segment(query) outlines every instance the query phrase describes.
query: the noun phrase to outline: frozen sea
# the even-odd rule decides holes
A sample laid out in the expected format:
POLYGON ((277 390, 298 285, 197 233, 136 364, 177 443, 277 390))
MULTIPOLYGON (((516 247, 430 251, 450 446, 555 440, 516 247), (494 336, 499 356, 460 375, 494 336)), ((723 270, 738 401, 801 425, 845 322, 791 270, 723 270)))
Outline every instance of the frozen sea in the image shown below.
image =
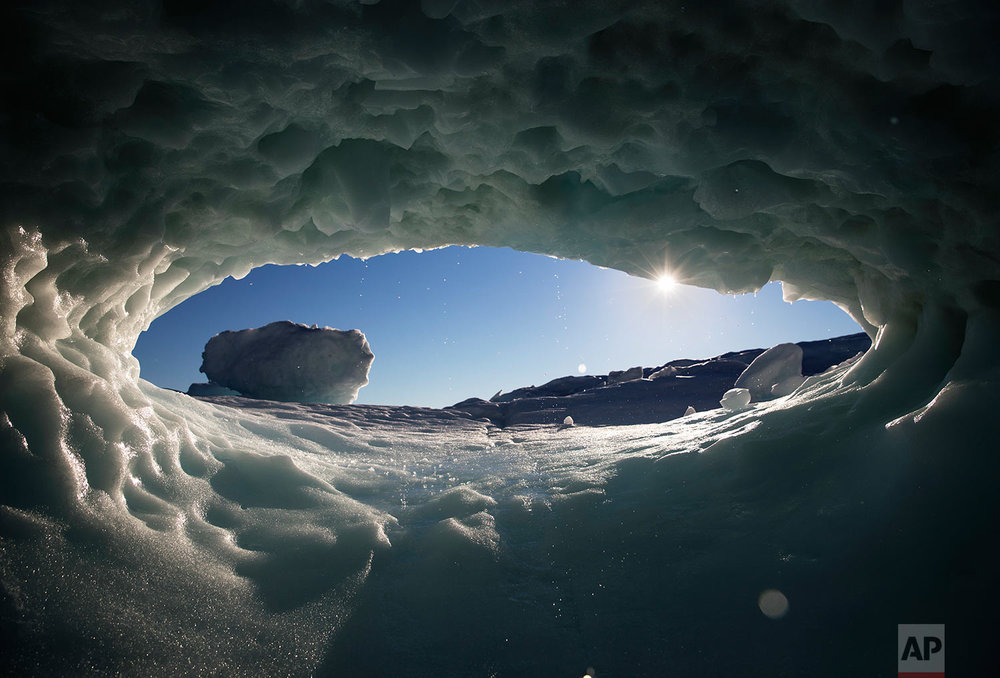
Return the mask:
MULTIPOLYGON (((795 394, 732 412, 719 408, 658 424, 589 427, 540 424, 503 427, 456 410, 287 403, 232 397, 195 398, 140 382, 150 434, 167 424, 169 432, 135 453, 123 442, 119 460, 88 459, 79 507, 56 516, 6 506, 0 513, 0 563, 3 567, 4 670, 8 675, 495 676, 889 675, 894 669, 897 623, 947 622, 950 666, 975 665, 982 630, 993 614, 978 603, 994 576, 996 492, 980 492, 996 470, 996 459, 962 455, 954 432, 982 414, 949 406, 948 398, 916 413, 882 405, 877 383, 857 383, 864 360, 811 377, 795 394), (120 499, 92 487, 120 464, 128 471, 120 499)), ((142 425, 122 438, 134 444, 142 425)))

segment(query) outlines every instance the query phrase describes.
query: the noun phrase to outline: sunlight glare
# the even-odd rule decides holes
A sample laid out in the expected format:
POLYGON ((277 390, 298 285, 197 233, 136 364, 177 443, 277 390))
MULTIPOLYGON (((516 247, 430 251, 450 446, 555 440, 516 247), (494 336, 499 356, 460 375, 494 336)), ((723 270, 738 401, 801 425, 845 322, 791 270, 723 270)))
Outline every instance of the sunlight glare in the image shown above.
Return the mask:
POLYGON ((677 283, 673 276, 668 273, 663 273, 657 278, 656 283, 660 292, 667 293, 673 290, 677 283))

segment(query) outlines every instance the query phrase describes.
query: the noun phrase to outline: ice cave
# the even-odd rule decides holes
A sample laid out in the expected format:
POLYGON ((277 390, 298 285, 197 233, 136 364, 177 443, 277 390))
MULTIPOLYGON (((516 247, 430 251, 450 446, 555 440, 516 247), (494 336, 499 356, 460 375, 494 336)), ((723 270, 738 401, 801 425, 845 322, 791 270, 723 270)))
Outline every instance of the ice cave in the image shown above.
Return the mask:
POLYGON ((991 666, 998 593, 997 391, 1000 386, 1000 163, 1000 5, 984 0, 719 0, 515 0, 14 0, 1 7, 0 148, 0 674, 16 676, 837 676, 890 675, 899 665, 898 624, 945 625, 949 674, 977 675, 991 666), (458 244, 509 247, 729 292, 747 292, 780 279, 788 298, 831 299, 858 321, 875 342, 863 358, 810 377, 777 398, 641 425, 504 426, 458 411, 197 399, 143 382, 131 349, 152 320, 195 293, 268 263, 309 263, 458 244))

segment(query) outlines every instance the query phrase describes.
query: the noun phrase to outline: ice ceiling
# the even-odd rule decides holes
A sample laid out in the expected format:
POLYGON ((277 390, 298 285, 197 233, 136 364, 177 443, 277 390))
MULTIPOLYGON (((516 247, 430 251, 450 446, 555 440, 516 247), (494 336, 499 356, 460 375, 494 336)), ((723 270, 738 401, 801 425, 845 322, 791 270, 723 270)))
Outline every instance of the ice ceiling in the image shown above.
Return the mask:
POLYGON ((611 2, 387 1, 9 3, 4 12, 4 124, 0 208, 7 241, 6 321, 48 338, 80 328, 87 337, 125 350, 154 316, 216 281, 268 262, 319 262, 345 252, 355 255, 455 244, 496 245, 574 258, 647 276, 667 268, 684 281, 725 291, 752 291, 771 279, 785 280, 789 296, 832 299, 872 329, 895 317, 914 319, 928 306, 973 311, 996 295, 997 215, 997 9, 992 3, 860 2, 611 2))

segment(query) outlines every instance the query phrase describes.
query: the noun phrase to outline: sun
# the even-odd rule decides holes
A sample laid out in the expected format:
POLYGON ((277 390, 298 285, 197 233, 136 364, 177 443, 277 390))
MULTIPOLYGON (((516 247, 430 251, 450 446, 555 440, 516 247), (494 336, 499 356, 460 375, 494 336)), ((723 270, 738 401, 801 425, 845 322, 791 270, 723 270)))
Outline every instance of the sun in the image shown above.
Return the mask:
POLYGON ((671 292, 675 287, 677 283, 674 277, 668 273, 662 273, 656 280, 656 284, 660 292, 665 293, 671 292))

